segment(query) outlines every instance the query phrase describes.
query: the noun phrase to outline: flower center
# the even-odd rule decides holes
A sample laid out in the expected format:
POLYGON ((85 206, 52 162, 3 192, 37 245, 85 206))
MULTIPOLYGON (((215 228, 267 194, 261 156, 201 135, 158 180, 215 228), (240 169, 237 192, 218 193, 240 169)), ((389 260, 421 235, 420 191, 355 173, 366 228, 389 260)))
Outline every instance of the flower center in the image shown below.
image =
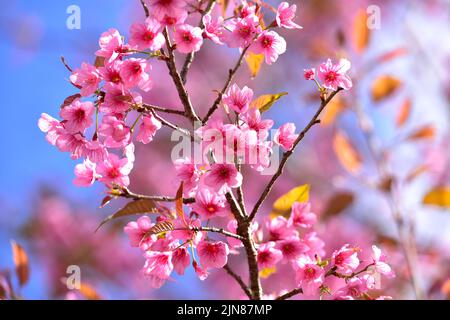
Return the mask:
POLYGON ((79 110, 76 110, 75 115, 76 120, 79 122, 83 121, 85 118, 85 110, 81 109, 77 109, 79 110))
POLYGON ((251 31, 249 26, 243 26, 239 29, 239 33, 243 38, 244 36, 244 38, 249 36, 251 32, 251 31))
POLYGON ((115 179, 119 177, 120 175, 120 173, 118 169, 114 167, 112 168, 108 171, 108 177, 111 179, 115 179))
POLYGON ((338 76, 338 74, 334 71, 329 71, 326 76, 326 81, 332 82, 336 80, 338 76))
POLYGON ((308 279, 313 279, 316 273, 316 270, 314 268, 310 267, 309 267, 305 269, 305 277, 308 279))
POLYGON ((185 32, 183 35, 183 41, 186 42, 191 42, 193 39, 190 33, 189 32, 185 32))
POLYGON ((145 41, 151 41, 153 40, 155 36, 153 32, 149 31, 147 31, 144 33, 144 37, 143 37, 145 41))
POLYGON ((271 41, 273 40, 267 37, 264 37, 262 41, 262 46, 265 48, 271 47, 273 41, 271 41))

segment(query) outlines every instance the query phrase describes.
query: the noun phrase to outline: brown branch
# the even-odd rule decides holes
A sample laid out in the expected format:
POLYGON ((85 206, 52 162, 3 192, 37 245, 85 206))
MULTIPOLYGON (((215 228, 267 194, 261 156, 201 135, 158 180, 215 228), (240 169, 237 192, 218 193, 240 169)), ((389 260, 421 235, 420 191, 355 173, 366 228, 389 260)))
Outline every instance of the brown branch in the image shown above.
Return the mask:
POLYGON ((240 276, 238 275, 226 264, 223 268, 231 277, 233 277, 240 286, 249 299, 252 299, 252 295, 249 289, 240 276))
POLYGON ((170 108, 161 107, 153 105, 147 104, 143 104, 139 106, 148 111, 150 109, 161 112, 183 116, 185 115, 184 111, 172 109, 170 108))
POLYGON ((190 230, 197 231, 201 231, 218 233, 226 236, 234 238, 239 240, 243 240, 242 236, 232 233, 223 229, 224 228, 208 227, 199 227, 197 228, 193 228, 190 230))
POLYGON ((144 10, 145 16, 148 17, 150 16, 150 13, 148 8, 145 2, 143 1, 145 0, 140 0, 140 2, 144 10))
MULTIPOLYGON (((175 202, 177 198, 166 196, 154 196, 139 194, 133 192, 127 189, 128 188, 121 187, 120 194, 118 194, 118 196, 126 198, 128 198, 136 200, 151 200, 159 202, 175 202)), ((183 203, 185 204, 194 203, 196 199, 192 198, 183 198, 183 203)))
MULTIPOLYGON (((189 69, 193 62, 195 56, 195 52, 192 52, 187 55, 181 71, 180 74, 183 84, 186 84, 187 72, 188 74, 189 69)), ((204 29, 203 17, 211 12, 215 4, 215 0, 209 0, 209 1, 206 7, 202 12, 199 24, 200 29, 204 29)))
POLYGON ((298 294, 304 293, 303 292, 302 288, 296 288, 291 291, 280 296, 274 299, 277 300, 285 300, 290 298, 298 294))
POLYGON ((282 173, 285 166, 289 157, 293 154, 296 147, 312 127, 320 121, 318 119, 321 113, 327 105, 334 97, 338 92, 343 89, 339 88, 330 94, 327 98, 322 100, 321 105, 305 128, 301 131, 294 143, 292 149, 284 153, 282 159, 278 168, 275 174, 274 174, 255 205, 249 217, 250 221, 254 219, 259 209, 266 198, 270 192, 273 186, 282 173))

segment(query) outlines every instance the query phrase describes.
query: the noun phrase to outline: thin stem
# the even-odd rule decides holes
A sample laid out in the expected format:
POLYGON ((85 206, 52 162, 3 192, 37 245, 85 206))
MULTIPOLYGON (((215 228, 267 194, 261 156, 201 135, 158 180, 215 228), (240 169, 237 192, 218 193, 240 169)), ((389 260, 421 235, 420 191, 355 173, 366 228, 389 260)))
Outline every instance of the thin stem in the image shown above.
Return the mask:
POLYGON ((192 231, 201 231, 217 233, 230 237, 240 240, 244 239, 242 237, 242 236, 235 234, 231 232, 227 231, 222 228, 210 227, 199 227, 197 228, 191 228, 192 231))
POLYGON ((319 117, 321 113, 338 92, 343 89, 339 88, 330 94, 327 98, 322 100, 321 104, 316 112, 310 121, 306 126, 300 133, 294 143, 292 149, 284 153, 282 159, 276 172, 272 177, 258 200, 255 205, 249 217, 250 221, 254 219, 259 209, 266 198, 270 192, 273 186, 282 173, 285 166, 289 157, 293 154, 295 149, 300 142, 304 137, 309 130, 316 124, 320 122, 319 117))
MULTIPOLYGON (((144 195, 135 193, 125 188, 123 188, 118 196, 126 198, 128 198, 136 200, 151 200, 159 202, 176 202, 176 197, 164 196, 144 195)), ((185 204, 194 203, 196 199, 192 198, 183 198, 183 203, 185 204)))
POLYGON ((227 263, 223 268, 231 277, 233 277, 240 286, 249 299, 252 299, 252 295, 248 287, 244 282, 241 277, 234 272, 229 266, 227 263))
POLYGON ((291 290, 291 291, 284 294, 274 299, 277 300, 285 300, 290 298, 298 294, 302 294, 303 292, 302 288, 298 288, 291 290))
POLYGON ((137 124, 141 118, 142 117, 142 113, 139 113, 139 114, 136 118, 130 129, 130 132, 133 132, 137 124))
POLYGON ((148 110, 150 109, 161 112, 183 116, 185 115, 184 112, 185 111, 170 109, 172 108, 167 108, 153 105, 147 104, 142 104, 142 106, 141 107, 148 110))

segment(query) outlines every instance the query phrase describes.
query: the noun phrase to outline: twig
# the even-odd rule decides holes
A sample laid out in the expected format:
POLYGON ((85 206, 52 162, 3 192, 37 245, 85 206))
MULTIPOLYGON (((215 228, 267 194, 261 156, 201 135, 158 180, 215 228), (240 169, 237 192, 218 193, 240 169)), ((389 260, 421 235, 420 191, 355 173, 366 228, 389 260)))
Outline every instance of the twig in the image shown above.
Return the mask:
POLYGON ((290 298, 298 294, 304 293, 303 292, 302 288, 296 288, 291 291, 284 294, 274 299, 277 300, 285 300, 290 298))
MULTIPOLYGON (((153 196, 134 193, 126 188, 122 188, 121 192, 118 196, 126 198, 128 198, 136 200, 151 200, 159 202, 175 202, 177 198, 166 196, 153 196)), ((183 203, 185 204, 194 203, 196 199, 192 198, 183 198, 183 203)))
POLYGON ((226 264, 223 268, 230 276, 234 278, 248 297, 250 299, 252 299, 252 295, 248 287, 244 282, 240 276, 238 275, 226 264))
POLYGON ((140 2, 144 10, 145 16, 148 17, 149 17, 150 13, 149 14, 149 10, 145 2, 143 1, 145 0, 140 0, 140 2))
POLYGON ((313 126, 319 122, 318 119, 321 113, 327 105, 334 97, 338 92, 342 90, 341 88, 337 88, 339 89, 333 92, 325 99, 323 99, 319 108, 310 121, 306 126, 300 133, 294 143, 292 148, 284 153, 282 159, 276 172, 272 177, 258 200, 255 205, 249 217, 250 221, 254 219, 259 209, 274 185, 277 180, 282 173, 288 159, 293 154, 296 147, 306 134, 313 126))
POLYGON ((166 113, 179 115, 183 116, 185 115, 184 111, 179 110, 175 110, 170 108, 161 107, 153 105, 147 104, 143 104, 139 107, 141 107, 148 110, 151 109, 162 112, 166 113))
POLYGON ((223 229, 224 228, 208 227, 200 227, 196 228, 191 228, 191 230, 196 231, 201 231, 219 233, 229 237, 232 237, 239 240, 243 240, 242 236, 232 233, 223 229))

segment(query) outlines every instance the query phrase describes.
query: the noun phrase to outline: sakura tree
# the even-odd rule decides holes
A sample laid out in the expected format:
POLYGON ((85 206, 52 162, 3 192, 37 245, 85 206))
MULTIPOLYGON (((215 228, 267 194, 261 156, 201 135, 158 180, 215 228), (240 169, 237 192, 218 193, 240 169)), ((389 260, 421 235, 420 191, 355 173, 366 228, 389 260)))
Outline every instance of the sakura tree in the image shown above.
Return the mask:
POLYGON ((286 40, 276 31, 289 28, 291 32, 303 32, 296 21, 296 6, 283 2, 276 8, 261 1, 242 1, 229 8, 223 3, 223 16, 215 11, 216 0, 141 0, 145 19, 131 23, 128 40, 115 28, 101 34, 94 64, 84 63, 74 70, 62 59, 70 74, 70 82, 79 92, 67 98, 61 107, 59 120, 43 113, 38 125, 50 143, 76 160, 74 185, 88 187, 97 181, 105 185, 108 195, 103 201, 103 206, 115 198, 130 199, 124 207, 104 220, 100 226, 112 219, 137 214, 143 215, 123 228, 132 246, 141 250, 145 261, 142 270, 152 287, 159 288, 176 272, 182 276, 191 265, 202 282, 216 269, 223 269, 242 287, 242 294, 235 298, 262 299, 286 299, 302 294, 308 297, 330 299, 377 299, 369 293, 380 285, 380 274, 391 278, 394 274, 380 249, 374 244, 368 259, 360 259, 362 249, 353 244, 346 244, 330 254, 324 253, 324 244, 315 231, 317 216, 310 210, 308 186, 292 186, 292 190, 277 200, 272 213, 261 212, 262 205, 282 174, 287 163, 304 137, 320 120, 321 113, 336 96, 352 88, 352 82, 349 76, 350 62, 343 58, 337 61, 329 59, 316 68, 304 69, 304 82, 317 86, 317 110, 303 130, 298 131, 294 123, 288 122, 273 130, 274 120, 264 118, 264 114, 284 93, 256 97, 250 86, 238 86, 233 79, 245 60, 255 70, 263 63, 274 66, 287 47, 286 40), (149 144, 164 125, 183 138, 184 155, 172 159, 178 186, 171 195, 144 195, 130 191, 130 176, 135 160, 135 144, 149 144), (214 92, 218 96, 202 116, 192 101, 192 93, 186 89, 190 67, 206 41, 240 51, 239 58, 224 78, 223 87, 214 92), (151 75, 153 64, 165 64, 184 110, 155 105, 143 100, 142 93, 152 90, 152 84, 160 80, 151 75), (288 264, 295 274, 290 282, 292 286, 278 292, 265 292, 260 279, 277 272, 277 266, 288 264), (255 203, 245 201, 242 185, 254 175, 272 175, 255 203), (227 262, 232 253, 247 263, 248 280, 236 273, 227 262), (189 125, 185 126, 166 119, 165 114, 178 117, 189 125), (332 279, 341 279, 342 285, 334 290, 328 285, 332 279), (199 19, 197 27, 187 23, 188 19, 199 19))

